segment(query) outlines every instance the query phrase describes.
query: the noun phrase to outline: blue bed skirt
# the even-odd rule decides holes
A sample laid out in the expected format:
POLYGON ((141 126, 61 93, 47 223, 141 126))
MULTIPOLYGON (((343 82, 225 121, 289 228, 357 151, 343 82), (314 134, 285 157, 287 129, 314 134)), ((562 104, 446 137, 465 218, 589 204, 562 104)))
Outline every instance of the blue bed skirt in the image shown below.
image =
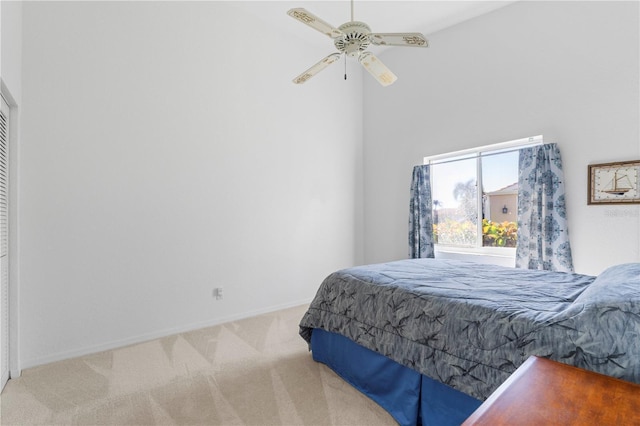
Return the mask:
POLYGON ((311 348, 314 360, 327 365, 347 382, 379 404, 402 426, 414 426, 419 425, 428 426, 458 426, 480 406, 481 401, 427 377, 384 356, 361 346, 343 336, 320 329, 314 329, 311 338, 311 348))

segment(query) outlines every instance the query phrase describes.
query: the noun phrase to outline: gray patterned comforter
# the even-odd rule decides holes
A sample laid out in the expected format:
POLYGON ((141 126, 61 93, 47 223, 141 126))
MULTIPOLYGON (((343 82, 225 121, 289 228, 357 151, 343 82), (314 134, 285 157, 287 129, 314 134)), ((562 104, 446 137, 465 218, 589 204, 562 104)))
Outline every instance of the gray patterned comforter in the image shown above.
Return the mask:
POLYGON ((640 263, 618 265, 608 269, 597 277, 575 274, 525 270, 448 260, 411 259, 387 263, 350 268, 333 273, 325 279, 300 324, 300 335, 309 342, 314 327, 346 336, 353 341, 443 383, 479 399, 485 399, 531 355, 537 355, 640 384, 640 263))

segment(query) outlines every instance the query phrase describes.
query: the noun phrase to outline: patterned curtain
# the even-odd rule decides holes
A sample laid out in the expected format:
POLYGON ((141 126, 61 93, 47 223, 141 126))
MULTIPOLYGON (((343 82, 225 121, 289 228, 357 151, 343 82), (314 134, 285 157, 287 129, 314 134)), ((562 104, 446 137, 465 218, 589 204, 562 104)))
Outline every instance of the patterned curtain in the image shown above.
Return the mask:
POLYGON ((518 229, 518 239, 516 251, 516 268, 572 272, 573 268, 568 229, 565 201, 564 180, 560 153, 556 144, 545 144, 519 150, 518 211, 517 221, 518 229))
POLYGON ((409 235, 409 258, 434 258, 434 250, 432 218, 432 202, 430 178, 430 170, 428 165, 414 166, 410 194, 409 235))

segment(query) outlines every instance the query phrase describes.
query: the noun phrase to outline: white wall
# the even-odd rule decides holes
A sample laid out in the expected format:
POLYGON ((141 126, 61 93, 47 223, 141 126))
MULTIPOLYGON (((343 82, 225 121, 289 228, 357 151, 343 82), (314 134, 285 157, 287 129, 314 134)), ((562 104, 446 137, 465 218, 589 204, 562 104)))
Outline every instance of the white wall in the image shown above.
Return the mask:
POLYGON ((640 159, 639 58, 639 2, 581 2, 519 2, 429 36, 431 48, 409 55, 403 49, 390 49, 380 57, 400 77, 396 83, 383 91, 365 79, 364 102, 365 261, 370 263, 407 257, 407 227, 409 188, 412 166, 421 163, 424 156, 543 134, 546 141, 558 142, 563 156, 571 241, 576 272, 594 274, 615 263, 640 261, 640 210, 638 206, 587 206, 587 164, 640 159))
MULTIPOLYGON (((22 181, 22 301, 20 305, 23 367, 309 301, 323 278, 333 270, 362 262, 357 239, 361 222, 362 166, 362 75, 351 74, 349 84, 342 84, 341 66, 300 87, 292 84, 290 79, 321 58, 317 51, 281 34, 227 2, 25 2, 24 7, 22 181), (215 301, 211 289, 224 286, 224 300, 215 301)), ((282 10, 283 25, 299 26, 282 10)))
POLYGON ((22 8, 22 2, 16 1, 7 1, 3 0, 0 4, 0 18, 1 16, 0 33, 0 75, 4 84, 6 89, 10 90, 10 94, 14 101, 19 104, 21 97, 21 70, 22 8))

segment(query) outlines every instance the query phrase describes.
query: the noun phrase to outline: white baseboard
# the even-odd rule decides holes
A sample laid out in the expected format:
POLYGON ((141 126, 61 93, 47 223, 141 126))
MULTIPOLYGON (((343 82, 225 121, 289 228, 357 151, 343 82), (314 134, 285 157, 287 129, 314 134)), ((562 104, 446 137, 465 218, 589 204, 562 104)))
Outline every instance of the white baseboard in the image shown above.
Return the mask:
POLYGON ((218 325, 252 317, 310 303, 312 299, 303 300, 246 312, 202 322, 157 331, 110 342, 57 353, 45 356, 21 361, 21 368, 25 369, 55 362, 110 350, 141 343, 152 340, 165 337, 172 335, 218 325))

